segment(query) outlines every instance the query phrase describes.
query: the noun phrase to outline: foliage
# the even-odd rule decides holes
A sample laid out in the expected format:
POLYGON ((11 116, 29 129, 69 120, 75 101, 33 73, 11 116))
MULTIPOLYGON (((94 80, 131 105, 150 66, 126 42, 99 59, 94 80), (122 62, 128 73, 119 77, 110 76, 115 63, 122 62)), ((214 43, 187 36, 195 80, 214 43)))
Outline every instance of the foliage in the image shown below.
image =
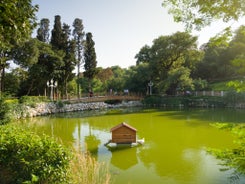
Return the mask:
MULTIPOLYGON (((83 30, 84 28, 83 24, 82 19, 76 18, 73 23, 73 27, 74 27, 73 31, 72 35, 73 34, 75 42, 76 48, 77 67, 77 81, 79 81, 80 77, 80 71, 82 55, 83 46, 84 38, 83 40, 84 34, 85 34, 83 30)), ((80 96, 80 87, 78 82, 77 84, 77 93, 78 99, 80 96)))
POLYGON ((195 71, 195 65, 201 58, 202 53, 197 50, 197 37, 195 37, 186 32, 177 32, 173 34, 166 36, 161 36, 154 40, 152 47, 144 46, 136 56, 138 66, 141 63, 149 63, 149 70, 150 76, 148 80, 152 80, 154 84, 153 89, 159 93, 175 94, 177 87, 182 83, 179 81, 185 81, 184 87, 187 83, 190 89, 192 85, 191 72, 195 71))
POLYGON ((243 80, 231 80, 233 81, 229 81, 227 84, 228 87, 233 90, 239 93, 241 92, 245 92, 245 86, 243 82, 243 80))
POLYGON ((235 68, 238 75, 245 76, 245 53, 244 55, 245 49, 245 25, 241 26, 237 29, 233 38, 230 43, 230 45, 228 51, 231 61, 232 64, 235 68))
POLYGON ((2 96, 0 99, 0 108, 1 106, 0 111, 0 126, 5 124, 9 123, 10 119, 9 113, 8 113, 9 111, 9 107, 8 103, 6 103, 4 98, 2 96))
POLYGON ((141 102, 145 105, 156 106, 162 107, 163 106, 169 106, 176 107, 180 105, 185 98, 181 97, 177 97, 165 96, 167 97, 155 95, 150 95, 152 96, 148 96, 141 102))
POLYGON ((206 80, 211 81, 219 79, 225 79, 231 77, 233 77, 236 73, 236 72, 230 61, 231 61, 230 56, 229 56, 227 51, 229 47, 228 37, 226 40, 222 34, 221 36, 217 36, 210 39, 209 42, 202 46, 202 50, 204 51, 204 56, 202 60, 197 65, 197 76, 201 78, 206 80))
POLYGON ((8 94, 12 96, 16 96, 16 95, 18 92, 20 87, 20 83, 21 77, 16 74, 13 72, 9 73, 6 73, 4 79, 4 90, 5 94, 8 94))
POLYGON ((215 20, 222 20, 225 22, 227 22, 231 20, 237 20, 241 17, 245 15, 245 4, 244 0, 230 0, 232 1, 216 0, 215 2, 211 0, 199 1, 201 0, 164 0, 163 2, 163 6, 168 7, 169 7, 169 13, 173 15, 175 21, 178 22, 182 22, 184 23, 186 28, 188 29, 192 29, 193 27, 198 30, 205 26, 210 25, 211 22, 215 20))
POLYGON ((100 67, 97 68, 98 72, 96 75, 96 78, 100 80, 101 82, 106 83, 106 81, 112 78, 113 76, 113 72, 111 68, 109 67, 104 69, 100 67))
POLYGON ((92 85, 92 91, 96 93, 99 92, 104 92, 105 90, 105 85, 103 85, 103 83, 98 79, 94 78, 92 81, 91 87, 92 85))
POLYGON ((61 49, 63 43, 62 34, 61 18, 61 16, 60 15, 56 15, 55 18, 54 22, 54 26, 51 33, 52 34, 51 36, 51 40, 50 42, 53 47, 58 50, 62 50, 61 49))
POLYGON ((0 16, 1 14, 0 23, 0 92, 4 91, 4 77, 5 69, 8 65, 7 61, 12 59, 11 54, 12 56, 11 50, 12 48, 22 42, 26 41, 30 36, 36 24, 35 21, 35 13, 38 9, 38 5, 32 5, 32 0, 12 0, 8 1, 4 0, 6 1, 0 3, 0 16))
POLYGON ((35 106, 35 104, 42 102, 43 102, 47 101, 47 97, 43 96, 23 96, 19 99, 19 103, 23 103, 23 104, 31 106, 35 106))
POLYGON ((121 67, 117 66, 112 66, 111 69, 113 73, 113 77, 112 77, 108 80, 106 86, 107 84, 107 91, 108 91, 112 90, 115 94, 116 93, 123 91, 123 90, 125 86, 125 81, 126 83, 124 76, 125 78, 125 75, 126 69, 122 69, 121 67))
POLYGON ((43 42, 48 43, 49 39, 49 23, 50 23, 49 19, 44 18, 40 21, 40 25, 38 29, 37 30, 37 39, 43 42))
MULTIPOLYGON (((125 75, 126 75, 125 80, 125 89, 127 89, 131 92, 146 94, 148 88, 148 84, 150 81, 152 76, 152 72, 149 67, 149 63, 141 63, 136 66, 133 66, 128 69, 125 75)), ((148 92, 149 94, 149 91, 148 92)))
POLYGON ((0 6, 0 12, 1 16, 0 23, 0 48, 8 49, 13 43, 19 42, 28 38, 29 38, 30 35, 32 31, 35 26, 35 13, 38 9, 38 6, 36 5, 33 6, 31 0, 9 0, 11 1, 6 1, 1 3, 0 6))
POLYGON ((122 100, 106 100, 105 103, 113 105, 122 103, 122 100))
POLYGON ((204 90, 208 88, 208 82, 205 80, 203 80, 199 78, 198 79, 194 79, 193 82, 194 88, 197 92, 198 91, 204 90))
POLYGON ((62 30, 63 31, 62 36, 63 42, 62 47, 61 45, 62 50, 65 54, 63 58, 63 65, 61 66, 60 67, 61 72, 59 81, 59 85, 61 92, 62 98, 65 94, 66 98, 68 95, 68 84, 75 76, 75 74, 73 72, 77 63, 76 59, 75 58, 75 50, 76 44, 74 40, 69 40, 69 39, 71 32, 70 27, 66 24, 64 24, 62 30))
POLYGON ((216 149, 211 149, 210 152, 215 155, 218 159, 222 160, 222 164, 223 168, 222 170, 226 170, 235 168, 239 176, 240 173, 245 174, 245 159, 244 161, 245 153, 245 125, 243 124, 236 124, 220 123, 216 123, 212 125, 214 126, 221 129, 227 129, 231 131, 235 136, 235 143, 239 146, 233 149, 220 150, 216 149))
POLYGON ((88 79, 83 77, 84 78, 79 78, 79 80, 77 80, 77 82, 81 88, 81 90, 84 94, 84 92, 87 93, 89 92, 89 83, 88 79))
POLYGON ((163 90, 164 88, 167 93, 168 94, 174 94, 178 91, 194 90, 193 89, 193 82, 191 78, 190 77, 190 71, 188 68, 184 67, 178 67, 180 68, 173 69, 168 72, 168 75, 166 79, 161 83, 160 81, 159 85, 164 87, 161 87, 163 90))
POLYGON ((93 78, 94 78, 97 73, 96 67, 97 65, 96 54, 94 46, 95 44, 92 38, 92 33, 87 33, 86 35, 86 39, 84 47, 84 67, 85 71, 84 73, 84 77, 88 78, 90 82, 93 78))
POLYGON ((141 102, 145 105, 154 105, 152 104, 160 105, 161 103, 161 96, 152 95, 150 96, 145 97, 143 101, 141 102))
POLYGON ((142 102, 143 104, 147 106, 162 107, 178 107, 183 106, 187 108, 190 107, 225 107, 226 104, 224 99, 222 97, 208 96, 202 96, 196 97, 191 95, 173 96, 168 96, 150 95, 152 96, 147 96, 142 102))
POLYGON ((0 166, 1 180, 5 182, 2 183, 67 183, 67 173, 69 164, 70 156, 67 150, 62 146, 56 143, 56 141, 46 136, 40 137, 36 135, 31 132, 27 131, 12 125, 6 125, 0 127, 0 136, 1 140, 0 145, 0 166))
POLYGON ((63 108, 64 106, 64 102, 60 101, 58 101, 57 100, 56 105, 58 108, 63 108))
POLYGON ((9 119, 13 120, 21 118, 29 117, 30 114, 29 113, 28 108, 33 107, 31 108, 35 108, 37 104, 41 102, 45 102, 47 101, 47 97, 43 96, 23 96, 19 99, 7 99, 6 97, 5 103, 7 104, 8 108, 6 112, 6 116, 7 120, 9 119))
POLYGON ((244 104, 245 102, 245 93, 237 93, 237 92, 233 90, 229 90, 231 91, 226 92, 224 96, 224 101, 228 106, 235 107, 237 105, 244 104))
POLYGON ((15 46, 12 50, 11 52, 13 59, 14 63, 25 69, 27 69, 31 67, 33 65, 38 62, 38 58, 40 54, 43 51, 40 51, 41 49, 40 41, 34 38, 32 38, 15 46))
POLYGON ((228 84, 230 83, 228 82, 232 82, 234 80, 223 80, 221 81, 220 81, 209 83, 210 90, 211 89, 214 91, 228 91, 232 90, 231 86, 230 88, 228 84))

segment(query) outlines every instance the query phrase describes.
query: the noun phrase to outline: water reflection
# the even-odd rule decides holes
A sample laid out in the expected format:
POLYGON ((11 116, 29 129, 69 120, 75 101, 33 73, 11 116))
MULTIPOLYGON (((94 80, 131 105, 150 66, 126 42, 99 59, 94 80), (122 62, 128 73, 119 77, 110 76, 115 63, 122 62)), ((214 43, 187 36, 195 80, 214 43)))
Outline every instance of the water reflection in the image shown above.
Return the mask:
POLYGON ((128 145, 118 145, 120 146, 108 148, 109 152, 110 150, 112 154, 111 158, 110 163, 116 167, 122 170, 126 170, 132 167, 138 163, 137 153, 136 155, 137 148, 135 147, 131 147, 128 145))

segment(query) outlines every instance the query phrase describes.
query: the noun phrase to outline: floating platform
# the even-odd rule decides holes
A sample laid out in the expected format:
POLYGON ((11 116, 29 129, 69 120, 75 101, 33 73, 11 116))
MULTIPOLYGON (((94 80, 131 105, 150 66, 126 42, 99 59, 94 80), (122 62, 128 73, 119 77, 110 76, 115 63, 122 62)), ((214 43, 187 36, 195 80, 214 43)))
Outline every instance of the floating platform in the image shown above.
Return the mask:
POLYGON ((117 147, 134 147, 139 146, 144 144, 145 140, 144 138, 142 139, 140 139, 135 142, 129 143, 115 143, 110 140, 106 143, 105 142, 104 146, 112 148, 117 147))

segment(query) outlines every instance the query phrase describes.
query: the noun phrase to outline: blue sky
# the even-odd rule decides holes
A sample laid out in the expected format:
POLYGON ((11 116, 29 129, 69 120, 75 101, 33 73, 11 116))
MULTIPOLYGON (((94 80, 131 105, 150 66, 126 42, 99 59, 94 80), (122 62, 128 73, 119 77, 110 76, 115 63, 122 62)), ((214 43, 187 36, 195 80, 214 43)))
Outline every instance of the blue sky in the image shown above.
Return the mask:
MULTIPOLYGON (((161 6, 163 0, 68 0, 33 0, 33 4, 39 4, 39 12, 36 14, 39 22, 42 18, 48 18, 50 21, 50 29, 53 29, 54 15, 60 15, 62 23, 66 23, 72 27, 73 22, 75 18, 79 18, 83 20, 84 30, 86 32, 92 32, 95 45, 95 49, 97 56, 98 66, 105 68, 108 67, 118 65, 124 68, 135 65, 136 61, 134 57, 144 45, 151 45, 154 39, 162 35, 169 35, 179 31, 184 31, 184 27, 182 24, 174 22, 172 16, 168 14, 166 9, 161 6)), ((214 26, 206 28, 200 32, 194 32, 193 35, 199 36, 199 44, 207 42, 211 36, 213 36, 221 30, 223 26, 219 23, 215 23, 214 26)))

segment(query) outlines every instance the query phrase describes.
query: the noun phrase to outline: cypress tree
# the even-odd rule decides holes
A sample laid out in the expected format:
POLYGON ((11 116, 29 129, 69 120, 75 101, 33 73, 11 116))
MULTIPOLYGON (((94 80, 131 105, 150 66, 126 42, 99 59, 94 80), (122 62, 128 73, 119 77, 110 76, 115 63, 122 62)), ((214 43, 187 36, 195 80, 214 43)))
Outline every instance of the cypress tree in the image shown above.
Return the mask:
POLYGON ((64 85, 64 87, 62 89, 62 95, 65 94, 67 98, 68 97, 67 86, 68 82, 72 80, 74 76, 73 71, 74 70, 77 63, 76 61, 75 54, 75 50, 76 44, 75 46, 75 41, 69 39, 71 34, 70 26, 66 24, 63 24, 63 29, 62 27, 63 35, 63 50, 65 53, 65 55, 63 59, 64 64, 62 67, 62 82, 64 85))
POLYGON ((48 43, 49 41, 49 23, 50 23, 49 19, 45 19, 45 18, 40 21, 40 26, 37 31, 37 39, 43 42, 48 43))
POLYGON ((90 32, 86 34, 86 39, 84 47, 84 70, 85 68, 84 76, 89 79, 89 87, 91 91, 91 81, 94 77, 96 74, 96 67, 97 65, 96 54, 94 46, 95 44, 92 38, 92 32, 91 34, 90 32))
MULTIPOLYGON (((74 31, 73 29, 73 34, 76 45, 77 64, 77 82, 80 78, 80 71, 82 55, 83 45, 84 30, 83 32, 84 27, 82 21, 82 19, 76 18, 73 23, 74 31)), ((77 83, 77 95, 79 99, 80 97, 80 87, 79 82, 78 82, 77 83)))
POLYGON ((61 18, 59 15, 56 15, 55 18, 54 25, 51 36, 51 44, 53 47, 54 48, 58 50, 61 50, 62 48, 63 39, 62 38, 63 32, 62 34, 61 18))

